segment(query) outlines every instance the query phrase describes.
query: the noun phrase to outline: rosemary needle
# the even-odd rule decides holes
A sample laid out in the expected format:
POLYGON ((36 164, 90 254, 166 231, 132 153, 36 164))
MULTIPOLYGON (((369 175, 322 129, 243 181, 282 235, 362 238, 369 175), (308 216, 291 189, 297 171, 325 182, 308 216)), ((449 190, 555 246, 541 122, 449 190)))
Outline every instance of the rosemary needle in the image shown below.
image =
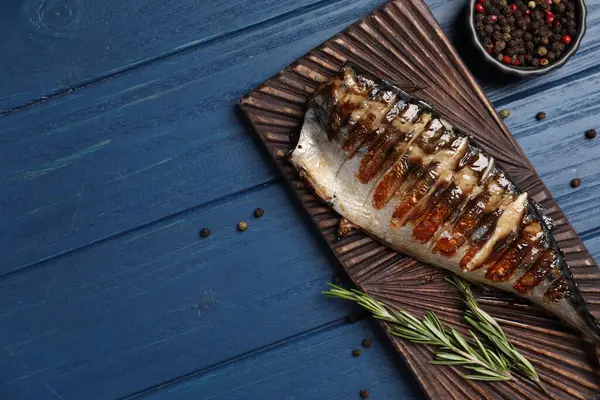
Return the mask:
POLYGON ((470 372, 463 375, 466 379, 492 381, 504 381, 513 379, 509 363, 504 355, 486 347, 473 332, 469 331, 473 346, 456 329, 445 327, 433 312, 428 312, 423 319, 419 319, 405 310, 395 309, 376 300, 364 293, 357 290, 347 290, 332 284, 332 290, 323 293, 324 295, 353 301, 369 311, 377 319, 384 321, 388 324, 390 334, 414 342, 438 347, 435 360, 429 361, 434 364, 445 365, 458 365, 470 372))
POLYGON ((510 341, 497 321, 486 312, 479 307, 475 299, 468 283, 460 277, 454 274, 450 274, 451 275, 445 279, 460 291, 469 310, 465 314, 465 319, 473 328, 486 337, 491 344, 503 354, 520 373, 538 385, 544 392, 548 394, 547 390, 541 381, 537 372, 533 366, 514 346, 510 341))

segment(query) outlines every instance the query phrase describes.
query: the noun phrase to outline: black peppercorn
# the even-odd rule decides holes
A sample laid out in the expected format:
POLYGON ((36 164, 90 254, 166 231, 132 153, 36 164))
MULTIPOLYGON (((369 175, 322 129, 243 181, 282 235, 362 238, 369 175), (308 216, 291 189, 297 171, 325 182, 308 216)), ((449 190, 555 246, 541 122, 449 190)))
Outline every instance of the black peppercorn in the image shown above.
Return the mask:
POLYGON ((542 12, 538 10, 536 10, 531 13, 531 14, 534 21, 540 21, 542 18, 542 12))
POLYGON ((501 32, 497 31, 495 32, 494 32, 493 36, 495 40, 501 40, 503 36, 503 34, 501 32))
POLYGON ((531 41, 533 37, 531 33, 530 32, 526 32, 523 37, 525 41, 531 41))
POLYGON ((484 30, 484 31, 487 36, 491 36, 494 31, 493 26, 491 25, 485 25, 484 30))
POLYGON ((261 218, 264 214, 264 210, 261 208, 256 208, 254 211, 254 216, 257 218, 261 218))
POLYGON ((505 16, 504 15, 500 15, 498 18, 498 24, 501 26, 506 25, 507 21, 505 16))
POLYGON ((359 392, 361 399, 367 399, 370 395, 369 391, 365 389, 363 389, 359 392))
POLYGON ((200 232, 200 237, 205 238, 207 238, 211 233, 210 229, 206 228, 203 228, 200 232))
POLYGON ((355 357, 359 357, 362 353, 363 352, 359 349, 354 349, 352 352, 352 356, 355 357))
POLYGON ((514 25, 516 20, 516 19, 512 14, 507 17, 507 23, 510 25, 514 25))
POLYGON ((581 184, 581 179, 577 178, 574 178, 570 183, 571 187, 576 188, 580 186, 581 184))
POLYGON ((546 115, 545 112, 538 112, 535 117, 536 117, 537 120, 541 120, 545 119, 546 115))
POLYGON ((477 24, 476 22, 476 30, 479 32, 483 32, 484 28, 484 24, 482 22, 478 22, 477 24))
POLYGON ((362 342, 362 346, 366 348, 370 348, 372 345, 372 340, 368 338, 365 338, 362 342))
POLYGON ((556 59, 556 54, 553 52, 548 52, 546 57, 547 57, 549 61, 552 61, 556 59))
POLYGON ((557 8, 557 12, 561 14, 563 14, 566 10, 567 7, 562 3, 560 4, 555 8, 557 8))
POLYGON ((585 137, 588 139, 593 139, 595 138, 597 134, 595 129, 589 129, 585 131, 585 137))
POLYGON ((554 50, 555 52, 560 53, 564 52, 565 48, 565 45, 563 43, 559 42, 558 42, 554 44, 556 48, 554 50))
POLYGON ((478 22, 482 21, 486 18, 484 14, 477 13, 475 17, 475 21, 478 22))
POLYGON ((524 65, 526 61, 525 58, 526 57, 522 55, 521 54, 518 58, 519 63, 522 65, 524 65))
POLYGON ((553 23, 552 31, 553 33, 558 34, 562 32, 562 26, 559 21, 555 21, 554 25, 553 23))

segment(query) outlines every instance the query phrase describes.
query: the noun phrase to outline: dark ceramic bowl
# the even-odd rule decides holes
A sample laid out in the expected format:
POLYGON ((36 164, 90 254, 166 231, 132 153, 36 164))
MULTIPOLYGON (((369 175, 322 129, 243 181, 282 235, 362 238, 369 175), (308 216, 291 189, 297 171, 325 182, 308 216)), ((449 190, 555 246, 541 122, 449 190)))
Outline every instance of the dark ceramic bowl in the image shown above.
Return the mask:
POLYGON ((468 19, 468 31, 473 45, 482 58, 488 65, 493 66, 497 70, 505 74, 523 78, 530 76, 536 76, 545 74, 564 65, 573 54, 577 51, 586 32, 586 26, 587 8, 584 0, 576 0, 577 27, 578 33, 576 37, 572 40, 570 48, 564 53, 560 59, 546 66, 534 67, 524 66, 526 67, 507 65, 502 63, 497 60, 488 53, 480 42, 477 36, 475 26, 475 6, 478 0, 469 0, 468 5, 468 10, 466 14, 468 19))

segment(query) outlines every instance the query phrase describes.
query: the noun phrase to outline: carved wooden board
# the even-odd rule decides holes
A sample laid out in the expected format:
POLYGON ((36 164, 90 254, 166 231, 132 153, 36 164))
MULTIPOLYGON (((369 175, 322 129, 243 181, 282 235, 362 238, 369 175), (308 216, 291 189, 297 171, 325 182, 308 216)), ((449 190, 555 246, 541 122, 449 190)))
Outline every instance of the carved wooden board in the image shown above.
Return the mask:
MULTIPOLYGON (((417 96, 434 105, 438 112, 473 137, 478 146, 493 156, 521 189, 546 208, 546 214, 556 222, 553 232, 573 271, 582 293, 594 315, 600 315, 600 271, 525 155, 461 60, 425 4, 420 0, 391 1, 310 52, 242 98, 239 103, 259 136, 347 273, 358 286, 373 296, 419 315, 431 309, 445 322, 466 329, 462 317, 464 308, 457 292, 443 280, 444 272, 395 252, 357 231, 337 241, 336 232, 339 216, 319 200, 286 159, 286 153, 295 146, 303 119, 306 102, 317 86, 336 72, 347 59, 372 73, 406 87, 420 87, 417 96)), ((513 342, 535 365, 545 384, 557 399, 590 399, 600 392, 600 370, 593 351, 577 335, 543 310, 505 294, 481 290, 477 293, 480 304, 500 321, 513 342)), ((476 382, 463 379, 455 368, 428 364, 433 355, 429 349, 390 337, 395 347, 404 357, 428 396, 434 399, 479 399, 483 398, 536 399, 547 397, 527 380, 499 383, 476 382)))

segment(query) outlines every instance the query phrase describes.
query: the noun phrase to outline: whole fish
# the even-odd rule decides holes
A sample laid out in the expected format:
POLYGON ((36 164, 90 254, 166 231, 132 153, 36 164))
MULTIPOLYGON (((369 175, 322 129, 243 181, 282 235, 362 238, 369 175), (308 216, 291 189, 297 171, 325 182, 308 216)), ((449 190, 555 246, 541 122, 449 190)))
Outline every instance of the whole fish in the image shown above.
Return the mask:
POLYGON ((579 291, 568 266, 549 229, 548 224, 536 203, 529 199, 527 193, 520 191, 491 157, 471 144, 468 137, 436 114, 431 106, 415 99, 398 87, 362 71, 352 64, 346 64, 338 74, 320 86, 311 98, 297 145, 290 155, 290 160, 319 196, 348 221, 393 249, 431 265, 449 270, 472 282, 483 283, 515 294, 538 304, 584 334, 596 344, 600 344, 600 324, 591 314, 579 291))

